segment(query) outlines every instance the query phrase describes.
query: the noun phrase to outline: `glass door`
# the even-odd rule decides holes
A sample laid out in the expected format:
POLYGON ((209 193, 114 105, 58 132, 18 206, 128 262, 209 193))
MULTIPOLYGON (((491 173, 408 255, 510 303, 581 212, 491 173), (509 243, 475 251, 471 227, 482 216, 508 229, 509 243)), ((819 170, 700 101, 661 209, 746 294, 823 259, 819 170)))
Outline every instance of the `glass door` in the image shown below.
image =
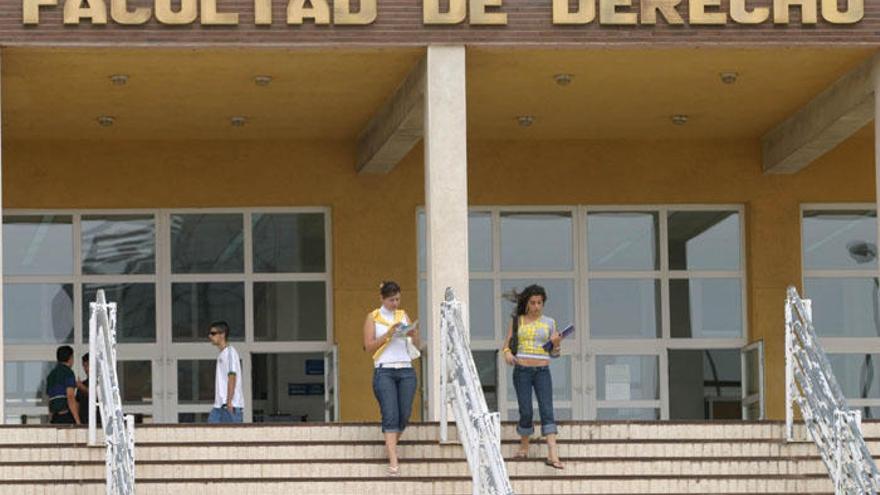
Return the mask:
POLYGON ((764 345, 763 340, 744 346, 741 351, 742 375, 742 418, 746 420, 760 420, 764 418, 764 345))

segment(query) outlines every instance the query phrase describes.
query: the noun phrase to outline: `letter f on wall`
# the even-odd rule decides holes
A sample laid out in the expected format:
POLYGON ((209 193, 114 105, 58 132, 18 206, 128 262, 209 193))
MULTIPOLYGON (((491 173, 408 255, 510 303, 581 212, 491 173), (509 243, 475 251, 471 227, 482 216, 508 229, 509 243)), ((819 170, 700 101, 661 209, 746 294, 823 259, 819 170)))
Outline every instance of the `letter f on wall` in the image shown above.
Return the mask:
POLYGON ((23 24, 28 25, 35 25, 39 24, 39 8, 42 6, 57 6, 57 0, 22 0, 23 24))

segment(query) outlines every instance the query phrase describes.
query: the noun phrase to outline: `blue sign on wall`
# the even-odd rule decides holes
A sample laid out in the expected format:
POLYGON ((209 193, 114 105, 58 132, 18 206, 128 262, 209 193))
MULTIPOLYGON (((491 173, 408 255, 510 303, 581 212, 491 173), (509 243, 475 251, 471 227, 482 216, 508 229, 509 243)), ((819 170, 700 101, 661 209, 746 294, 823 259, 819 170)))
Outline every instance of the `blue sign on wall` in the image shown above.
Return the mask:
POLYGON ((305 359, 305 375, 324 375, 324 359, 305 359))

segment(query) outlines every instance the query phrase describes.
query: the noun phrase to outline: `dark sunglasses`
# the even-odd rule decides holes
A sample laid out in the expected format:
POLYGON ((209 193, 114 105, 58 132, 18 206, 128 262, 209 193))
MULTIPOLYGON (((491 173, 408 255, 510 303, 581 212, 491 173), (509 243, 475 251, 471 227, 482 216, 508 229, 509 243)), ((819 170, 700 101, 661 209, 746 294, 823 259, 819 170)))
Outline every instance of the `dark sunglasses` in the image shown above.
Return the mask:
POLYGON ((221 332, 215 331, 210 331, 209 334, 211 336, 217 335, 221 332))

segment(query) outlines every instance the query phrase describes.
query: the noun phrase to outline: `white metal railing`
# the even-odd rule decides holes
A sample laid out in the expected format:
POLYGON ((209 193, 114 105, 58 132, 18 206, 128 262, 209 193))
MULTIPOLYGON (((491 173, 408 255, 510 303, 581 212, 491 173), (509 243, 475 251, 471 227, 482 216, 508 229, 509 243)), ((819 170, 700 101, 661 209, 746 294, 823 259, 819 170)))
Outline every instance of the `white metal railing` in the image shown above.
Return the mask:
POLYGON ((807 430, 817 446, 834 484, 836 494, 877 494, 880 483, 880 476, 861 431, 861 415, 859 411, 849 409, 841 389, 836 380, 826 354, 820 345, 812 320, 811 300, 800 298, 795 288, 790 287, 787 292, 785 309, 786 383, 786 441, 793 441, 793 429, 794 403, 798 405, 807 430))
POLYGON ((473 481, 473 493, 481 495, 504 495, 513 494, 505 463, 501 452, 500 417, 498 413, 489 412, 468 341, 463 318, 462 303, 456 299, 452 288, 446 288, 445 300, 441 305, 440 345, 441 349, 440 366, 440 396, 444 399, 440 408, 440 442, 448 442, 447 407, 451 406, 454 413, 458 435, 466 454, 473 481))
POLYGON ((116 334, 117 308, 115 303, 107 303, 104 290, 99 290, 95 302, 90 303, 89 344, 90 353, 89 358, 89 445, 96 445, 96 410, 99 401, 106 448, 106 494, 111 495, 135 495, 134 425, 134 419, 132 415, 125 416, 122 409, 117 371, 116 348, 116 334))

